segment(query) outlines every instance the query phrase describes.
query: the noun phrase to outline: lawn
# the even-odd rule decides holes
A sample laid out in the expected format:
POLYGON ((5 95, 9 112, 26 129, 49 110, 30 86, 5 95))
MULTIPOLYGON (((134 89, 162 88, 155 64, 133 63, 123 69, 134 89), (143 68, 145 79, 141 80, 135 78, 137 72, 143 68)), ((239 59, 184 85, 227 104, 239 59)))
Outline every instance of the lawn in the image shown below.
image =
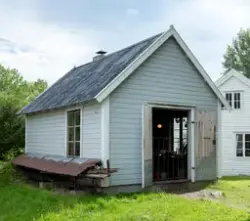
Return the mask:
POLYGON ((235 208, 242 208, 250 212, 250 177, 242 176, 240 177, 224 177, 215 185, 210 186, 209 188, 218 190, 223 191, 225 197, 219 200, 219 202, 226 204, 235 208))
MULTIPOLYGON (((244 221, 250 220, 248 213, 244 208, 232 208, 225 204, 230 202, 238 204, 233 197, 238 188, 243 190, 240 198, 245 195, 243 189, 249 181, 245 180, 223 180, 217 185, 211 187, 225 191, 225 195, 229 197, 227 202, 212 202, 204 200, 195 200, 187 199, 183 197, 164 193, 147 193, 113 196, 81 196, 59 195, 52 192, 35 188, 25 184, 16 174, 14 177, 10 174, 15 174, 8 164, 0 172, 0 221, 15 221, 19 220, 32 221, 79 221, 86 220, 90 221, 97 220, 114 221, 118 220, 123 221, 141 221, 162 220, 166 221, 213 220, 220 221, 222 220, 229 221, 233 220, 244 221)), ((249 198, 244 198, 242 205, 249 198)))

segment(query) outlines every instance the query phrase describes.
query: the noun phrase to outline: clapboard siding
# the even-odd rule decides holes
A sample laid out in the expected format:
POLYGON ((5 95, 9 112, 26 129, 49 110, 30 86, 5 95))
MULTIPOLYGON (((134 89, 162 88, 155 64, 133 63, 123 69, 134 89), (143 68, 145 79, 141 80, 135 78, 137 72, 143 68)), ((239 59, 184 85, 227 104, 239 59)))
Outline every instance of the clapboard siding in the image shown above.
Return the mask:
MULTIPOLYGON (((36 153, 56 155, 64 155, 65 157, 66 151, 66 111, 70 109, 64 109, 62 110, 27 116, 26 133, 26 147, 28 152, 32 152, 36 153)), ((85 106, 79 106, 80 109, 82 109, 82 120, 81 131, 82 135, 81 156, 88 158, 101 158, 101 113, 100 104, 89 104, 85 106)))
POLYGON ((83 115, 82 119, 83 123, 82 124, 83 142, 82 149, 83 147, 82 155, 83 157, 94 158, 101 158, 101 105, 99 104, 90 104, 83 107, 83 115))
POLYGON ((65 135, 66 137, 65 128, 65 111, 55 111, 53 112, 45 113, 27 116, 26 131, 26 151, 36 153, 56 155, 65 155, 65 135))
POLYGON ((230 91, 242 91, 242 108, 239 110, 230 110, 232 111, 224 110, 222 111, 221 120, 221 128, 222 126, 221 132, 222 158, 222 175, 227 175, 250 174, 250 157, 248 158, 236 157, 236 143, 235 132, 250 132, 250 88, 244 83, 240 80, 234 76, 232 76, 219 87, 222 93, 230 91))
MULTIPOLYGON (((119 168, 119 172, 111 176, 111 185, 121 185, 141 183, 141 161, 142 105, 148 102, 191 106, 195 105, 198 109, 205 110, 216 111, 217 105, 217 99, 212 91, 185 55, 175 40, 170 39, 165 43, 145 62, 110 95, 110 161, 112 167, 119 168)), ((196 176, 197 179, 206 179, 206 172, 199 172, 196 176)), ((216 165, 210 165, 209 170, 216 170, 216 165)))

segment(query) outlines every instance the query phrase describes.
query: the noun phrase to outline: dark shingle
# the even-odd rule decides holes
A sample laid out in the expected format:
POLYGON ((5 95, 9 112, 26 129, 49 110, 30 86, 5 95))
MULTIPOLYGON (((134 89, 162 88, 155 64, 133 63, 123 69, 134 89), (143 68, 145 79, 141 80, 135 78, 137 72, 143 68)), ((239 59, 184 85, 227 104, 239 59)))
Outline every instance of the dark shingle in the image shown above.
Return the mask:
POLYGON ((149 47, 161 34, 152 37, 133 45, 119 51, 113 53, 104 57, 99 60, 91 62, 73 69, 60 79, 46 91, 35 100, 25 107, 20 113, 23 114, 42 111, 52 109, 63 107, 76 104, 85 102, 91 100, 106 86, 139 55, 149 47))

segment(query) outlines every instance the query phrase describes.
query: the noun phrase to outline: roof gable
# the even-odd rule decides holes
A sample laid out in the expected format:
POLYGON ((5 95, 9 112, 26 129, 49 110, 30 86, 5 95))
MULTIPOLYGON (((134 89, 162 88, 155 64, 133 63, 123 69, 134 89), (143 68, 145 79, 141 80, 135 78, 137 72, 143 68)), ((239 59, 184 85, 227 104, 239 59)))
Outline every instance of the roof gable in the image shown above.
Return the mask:
POLYGON ((149 57, 165 42, 171 37, 175 39, 192 63, 222 103, 228 108, 228 104, 225 99, 206 72, 194 56, 172 25, 169 30, 163 33, 154 36, 121 50, 106 56, 100 60, 94 61, 73 69, 60 79, 43 93, 39 96, 31 103, 22 109, 21 114, 25 114, 34 112, 38 112, 48 110, 65 107, 89 101, 95 99, 99 102, 101 102, 129 76, 149 57))
POLYGON ((208 84, 212 90, 216 95, 224 106, 230 109, 230 108, 226 100, 214 83, 205 70, 198 61, 178 33, 172 25, 169 30, 165 32, 155 41, 142 53, 129 65, 111 82, 101 91, 98 94, 95 98, 100 102, 104 100, 108 95, 128 77, 146 60, 165 42, 171 37, 173 37, 187 56, 191 62, 201 75, 208 84))
POLYGON ((217 79, 215 83, 218 86, 216 87, 220 87, 225 84, 233 77, 237 78, 237 79, 245 85, 249 87, 250 87, 250 79, 246 77, 238 71, 234 69, 231 69, 229 70, 222 76, 218 79, 217 79))

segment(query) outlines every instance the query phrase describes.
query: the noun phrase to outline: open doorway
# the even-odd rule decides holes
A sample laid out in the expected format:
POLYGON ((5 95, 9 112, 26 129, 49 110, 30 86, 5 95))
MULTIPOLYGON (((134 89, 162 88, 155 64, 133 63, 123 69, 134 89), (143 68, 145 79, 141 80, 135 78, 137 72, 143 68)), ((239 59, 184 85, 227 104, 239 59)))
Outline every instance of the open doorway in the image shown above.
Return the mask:
POLYGON ((153 180, 156 181, 184 180, 188 178, 188 110, 179 110, 160 108, 153 108, 153 120, 152 124, 153 140, 153 180))

